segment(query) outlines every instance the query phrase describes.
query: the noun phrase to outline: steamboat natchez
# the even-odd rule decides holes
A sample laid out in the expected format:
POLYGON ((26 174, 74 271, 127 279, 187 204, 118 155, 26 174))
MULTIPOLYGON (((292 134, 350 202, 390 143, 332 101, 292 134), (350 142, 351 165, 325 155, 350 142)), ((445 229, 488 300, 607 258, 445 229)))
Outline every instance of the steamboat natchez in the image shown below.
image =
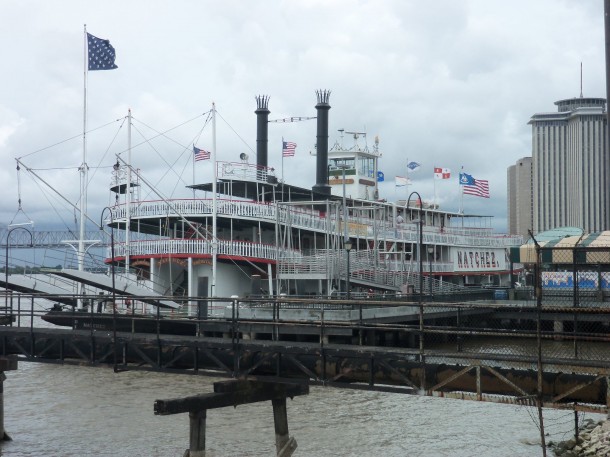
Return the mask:
POLYGON ((132 235, 114 244, 114 257, 105 261, 127 267, 160 294, 188 301, 184 297, 246 297, 253 295, 342 296, 348 284, 353 294, 405 294, 417 292, 420 286, 431 293, 485 285, 510 286, 509 247, 521 245, 521 237, 494 234, 488 217, 443 211, 416 198, 391 203, 379 198, 377 174, 380 155, 378 140, 369 148, 362 133, 346 132, 354 138, 354 144, 344 148, 342 130, 340 140, 329 149, 328 136, 329 93, 321 90, 317 95, 316 184, 310 189, 283 183, 267 164, 268 97, 257 97, 257 164, 249 163, 244 153, 237 162, 221 162, 213 157, 214 177, 211 182, 189 186, 205 196, 201 198, 143 201, 138 198, 139 175, 128 176, 127 165, 115 166, 110 190, 125 201, 114 206, 106 223, 116 229, 128 227, 132 235))
MULTIPOLYGON (((106 216, 105 222, 115 234, 105 262, 116 270, 127 269, 129 277, 111 278, 98 278, 85 272, 63 271, 65 277, 107 290, 127 291, 129 287, 145 286, 155 296, 150 301, 183 308, 180 315, 192 317, 222 316, 231 311, 223 300, 209 301, 205 298, 236 298, 292 296, 334 298, 364 298, 370 296, 450 293, 472 286, 510 286, 512 267, 508 258, 508 248, 521 245, 522 237, 493 234, 490 217, 444 211, 422 201, 417 192, 412 192, 406 200, 388 202, 378 197, 378 161, 381 155, 377 138, 371 148, 367 147, 365 134, 341 131, 341 139, 329 149, 328 137, 329 92, 321 91, 317 95, 316 182, 310 189, 291 185, 278 178, 267 162, 268 124, 268 97, 257 97, 257 161, 252 165, 244 153, 234 162, 219 161, 212 150, 214 176, 210 182, 189 186, 193 195, 201 194, 202 198, 143 200, 139 197, 143 176, 129 164, 116 162, 110 187, 117 203, 106 216), (343 146, 344 132, 355 140, 348 148, 343 146), (130 277, 137 280, 131 286, 126 282, 130 277)), ((52 310, 43 318, 53 324, 111 329, 120 321, 119 329, 137 331, 160 329, 140 312, 134 319, 132 305, 128 315, 103 312, 87 314, 52 310)), ((192 319, 187 329, 160 328, 164 333, 195 333, 192 319)), ((142 303, 141 311, 158 309, 142 303)))

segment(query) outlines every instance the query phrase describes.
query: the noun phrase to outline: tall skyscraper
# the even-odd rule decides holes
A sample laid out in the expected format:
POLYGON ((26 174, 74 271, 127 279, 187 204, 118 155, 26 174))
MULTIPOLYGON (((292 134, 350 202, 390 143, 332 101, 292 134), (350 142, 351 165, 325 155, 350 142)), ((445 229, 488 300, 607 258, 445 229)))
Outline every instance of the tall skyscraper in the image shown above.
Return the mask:
POLYGON ((602 98, 585 98, 581 97, 554 102, 558 108, 557 112, 534 114, 529 122, 532 126, 533 200, 533 225, 535 233, 563 226, 572 226, 581 228, 587 233, 610 229, 610 157, 608 153, 607 140, 606 100, 602 98))
POLYGON ((515 165, 511 165, 508 169, 507 174, 508 217, 508 229, 510 234, 520 235, 527 239, 528 237, 528 230, 533 230, 533 213, 532 190, 532 157, 525 157, 518 160, 515 165))

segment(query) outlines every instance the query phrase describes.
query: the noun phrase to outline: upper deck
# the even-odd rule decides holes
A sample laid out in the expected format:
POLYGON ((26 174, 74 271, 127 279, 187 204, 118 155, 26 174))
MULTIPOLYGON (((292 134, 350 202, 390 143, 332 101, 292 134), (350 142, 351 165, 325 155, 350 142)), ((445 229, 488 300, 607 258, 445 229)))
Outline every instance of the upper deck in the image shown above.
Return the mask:
MULTIPOLYGON (((216 212, 219 219, 237 219, 243 222, 249 221, 253 224, 263 222, 270 229, 277 223, 290 226, 295 229, 305 230, 320 233, 343 233, 342 215, 337 211, 326 212, 316 209, 317 204, 293 206, 276 203, 262 203, 253 201, 218 199, 216 212)), ((132 229, 146 231, 151 234, 160 235, 160 228, 167 219, 178 220, 185 218, 191 221, 200 221, 213 216, 213 199, 174 199, 166 201, 149 201, 131 202, 131 211, 132 229)), ((517 246, 522 243, 522 236, 496 235, 490 227, 438 226, 432 224, 439 211, 422 209, 424 217, 423 233, 424 243, 440 245, 479 247, 506 247, 517 246)), ((419 225, 418 221, 398 222, 394 217, 368 217, 361 212, 351 211, 347 219, 347 235, 354 238, 370 238, 417 243, 419 234, 419 225)), ((112 222, 116 225, 124 225, 126 218, 126 204, 112 207, 112 222)))

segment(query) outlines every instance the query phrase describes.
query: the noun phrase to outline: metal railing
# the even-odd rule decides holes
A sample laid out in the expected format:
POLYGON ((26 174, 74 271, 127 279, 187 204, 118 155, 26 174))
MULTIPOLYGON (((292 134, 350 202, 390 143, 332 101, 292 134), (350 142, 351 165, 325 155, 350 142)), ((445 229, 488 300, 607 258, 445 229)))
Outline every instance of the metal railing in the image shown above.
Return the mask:
MULTIPOLYGON (((374 250, 368 251, 352 251, 350 255, 350 279, 363 281, 380 286, 386 286, 398 289, 411 286, 417 289, 419 284, 418 262, 405 262, 386 259, 386 253, 377 254, 374 250)), ((281 253, 278 262, 278 277, 283 278, 293 275, 315 274, 323 275, 334 271, 336 275, 335 280, 345 278, 347 271, 347 254, 343 251, 315 250, 311 255, 295 256, 289 257, 281 253)), ((429 272, 430 265, 426 265, 423 274, 423 287, 428 294, 431 290, 433 294, 444 293, 464 289, 460 286, 430 277, 429 272)), ((454 265, 447 263, 433 262, 432 267, 432 273, 446 271, 454 265)))
POLYGON ((296 333, 309 336, 321 343, 353 344, 353 337, 365 332, 359 343, 369 346, 413 348, 413 356, 432 364, 470 363, 472 359, 492 361, 504 367, 529 370, 536 367, 538 355, 547 367, 578 366, 581 373, 593 373, 610 370, 610 353, 607 349, 610 342, 610 306, 575 307, 560 301, 546 304, 490 300, 471 301, 475 291, 463 291, 452 295, 452 301, 433 302, 429 296, 416 293, 397 299, 384 295, 348 300, 323 297, 304 299, 286 297, 214 298, 184 297, 183 306, 178 310, 168 310, 156 307, 150 303, 159 297, 115 295, 114 300, 107 294, 101 301, 99 296, 9 294, 9 305, 0 316, 10 316, 14 321, 9 326, 32 328, 73 328, 92 332, 114 330, 133 333, 183 334, 204 337, 233 330, 241 340, 247 331, 250 339, 282 339, 296 333), (52 305, 69 299, 76 303, 78 298, 87 305, 83 311, 71 306, 52 305), (53 313, 63 319, 58 321, 50 317, 53 313), (212 322, 219 325, 216 330, 210 330, 212 322), (53 326, 52 322, 61 322, 59 327, 53 326), (423 339, 422 346, 415 341, 423 339))
MULTIPOLYGON (((299 208, 278 207, 272 204, 248 201, 219 199, 217 203, 217 214, 223 217, 244 218, 289 224, 294 228, 333 233, 343 233, 342 221, 328 215, 321 215, 319 211, 300 206, 299 208)), ((423 226, 424 244, 476 246, 481 247, 507 247, 520 245, 523 237, 511 235, 494 235, 492 229, 423 226)), ((212 216, 212 199, 174 199, 167 203, 163 201, 153 201, 133 202, 131 208, 131 217, 136 218, 178 216, 178 213, 185 217, 212 216)), ((359 217, 348 217, 348 236, 365 237, 417 243, 419 227, 414 223, 405 223, 397 225, 390 221, 359 217)), ((123 222, 126 217, 126 205, 112 206, 112 221, 123 222)))
MULTIPOLYGON (((50 312, 41 305, 42 296, 11 294, 0 328, 3 356, 14 355, 24 361, 114 365, 115 371, 144 369, 227 376, 298 380, 302 382, 385 390, 423 395, 529 405, 608 413, 610 358, 609 345, 610 307, 592 305, 585 308, 559 302, 552 306, 542 305, 539 287, 536 304, 482 300, 470 303, 465 295, 458 301, 432 302, 423 294, 412 294, 400 300, 377 296, 364 300, 334 300, 324 297, 309 299, 260 297, 204 299, 188 296, 181 312, 162 312, 159 307, 149 314, 139 312, 146 304, 147 297, 116 297, 102 309, 95 297, 70 297, 89 304, 85 311, 57 305, 50 312), (215 315, 209 312, 215 305, 223 312, 215 315)), ((62 298, 46 296, 45 301, 62 298)))
MULTIPOLYGON (((163 255, 167 256, 176 255, 212 255, 213 249, 213 241, 202 239, 161 239, 157 240, 136 241, 129 244, 129 253, 131 256, 146 255, 163 255)), ((277 248, 273 245, 236 240, 228 241, 219 239, 216 243, 218 255, 225 255, 235 257, 270 260, 277 260, 277 248)), ((127 247, 126 243, 115 243, 115 256, 121 257, 126 255, 127 247)))

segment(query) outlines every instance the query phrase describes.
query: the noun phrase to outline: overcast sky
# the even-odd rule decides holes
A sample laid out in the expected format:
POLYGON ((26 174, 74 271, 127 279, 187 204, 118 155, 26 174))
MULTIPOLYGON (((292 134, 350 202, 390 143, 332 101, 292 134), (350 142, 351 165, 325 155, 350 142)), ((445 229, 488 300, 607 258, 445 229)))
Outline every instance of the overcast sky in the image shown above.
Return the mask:
MULTIPOLYGON (((377 134, 383 155, 379 165, 387 180, 381 184, 381 198, 405 198, 407 191, 394 188, 394 175, 405 175, 407 159, 421 163, 408 191, 418 191, 426 201, 434 197, 433 166, 451 168, 452 179, 436 182, 436 195, 442 209, 459 210, 457 175, 461 167, 476 178, 489 180, 492 199, 464 197, 465 212, 494 215, 494 228, 506 231, 506 170, 520 158, 531 155, 531 128, 526 124, 534 113, 556 111, 554 101, 580 96, 580 66, 583 62, 583 96, 605 97, 603 0, 433 0, 427 1, 391 0, 142 1, 45 1, 3 0, 0 12, 3 69, 0 73, 0 161, 4 194, 0 201, 1 223, 24 222, 26 215, 39 226, 60 221, 74 228, 74 213, 23 170, 16 173, 16 157, 74 202, 79 198, 79 166, 82 160, 84 23, 89 33, 109 40, 116 50, 118 70, 88 72, 88 128, 95 131, 89 135, 87 163, 90 167, 89 211, 99 221, 101 208, 113 202, 108 191, 111 167, 118 152, 126 156, 127 134, 123 119, 131 107, 134 119, 132 162, 167 195, 184 196, 183 186, 193 183, 192 144, 211 149, 211 129, 203 126, 213 101, 218 109, 217 148, 219 160, 237 160, 241 151, 249 154, 253 163, 256 140, 255 94, 270 95, 270 119, 298 116, 315 116, 315 89, 331 89, 330 145, 337 139, 337 129, 367 131, 370 145, 377 134), (169 131, 166 137, 148 141, 155 131, 169 131), (17 212, 20 194, 23 212, 17 212)), ((315 143, 315 121, 270 125, 269 165, 281 169, 281 137, 298 143, 296 157, 284 160, 284 179, 309 188, 315 183, 315 158, 310 155, 315 143)), ((210 181, 211 163, 197 162, 194 175, 197 182, 210 181)), ((155 198, 144 188, 142 197, 155 198)))

